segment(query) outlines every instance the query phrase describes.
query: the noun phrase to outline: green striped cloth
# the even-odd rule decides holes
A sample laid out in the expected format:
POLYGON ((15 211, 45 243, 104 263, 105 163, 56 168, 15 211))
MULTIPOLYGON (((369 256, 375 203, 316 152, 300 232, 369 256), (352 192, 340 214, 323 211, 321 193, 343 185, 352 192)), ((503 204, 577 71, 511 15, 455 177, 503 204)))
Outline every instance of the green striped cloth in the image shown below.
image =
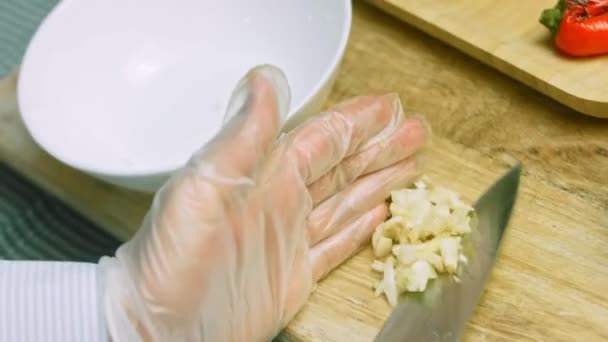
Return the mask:
MULTIPOLYGON (((0 163, 0 259, 59 260, 92 261, 96 262, 100 256, 112 254, 119 244, 118 240, 108 234, 57 199, 45 192, 5 165, 0 163)), ((59 0, 0 0, 0 78, 8 75, 20 62, 29 41, 40 23, 53 7, 57 4, 59 0)))
POLYGON ((120 242, 56 198, 46 193, 19 174, 5 165, 0 163, 0 259, 55 260, 67 261, 72 260, 97 262, 100 256, 113 254, 120 242))
POLYGON ((8 75, 21 60, 29 41, 40 23, 50 11, 58 2, 58 0, 0 0, 0 78, 8 75))

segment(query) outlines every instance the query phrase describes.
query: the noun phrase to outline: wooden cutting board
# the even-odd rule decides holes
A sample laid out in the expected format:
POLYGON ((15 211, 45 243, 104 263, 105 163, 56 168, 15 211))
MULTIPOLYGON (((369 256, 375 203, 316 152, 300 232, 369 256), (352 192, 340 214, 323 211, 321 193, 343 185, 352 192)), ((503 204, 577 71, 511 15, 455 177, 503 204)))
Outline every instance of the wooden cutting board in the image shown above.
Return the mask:
MULTIPOLYGON (((608 221, 606 209, 575 193, 549 186, 544 180, 528 173, 524 169, 519 196, 511 226, 506 235, 502 251, 477 311, 466 330, 465 341, 486 340, 496 341, 503 340, 599 341, 608 339, 608 221)), ((18 114, 12 87, 10 82, 0 82, 0 158, 117 236, 126 239, 135 232, 151 201, 152 197, 105 184, 61 164, 39 149, 28 135, 18 114)), ((372 256, 367 248, 337 269, 321 282, 307 304, 282 334, 281 339, 297 341, 371 341, 391 311, 385 299, 372 296, 371 284, 379 277, 370 270, 372 256)), ((499 159, 492 159, 462 145, 436 137, 428 159, 428 174, 435 182, 460 192, 467 201, 472 201, 517 161, 506 156, 499 159)))
POLYGON ((580 59, 566 57, 558 53, 552 44, 548 30, 538 22, 542 10, 554 6, 557 0, 513 0, 507 1, 485 0, 442 0, 430 1, 408 0, 370 0, 371 3, 393 15, 435 37, 566 105, 582 113, 597 117, 608 118, 608 56, 580 59))

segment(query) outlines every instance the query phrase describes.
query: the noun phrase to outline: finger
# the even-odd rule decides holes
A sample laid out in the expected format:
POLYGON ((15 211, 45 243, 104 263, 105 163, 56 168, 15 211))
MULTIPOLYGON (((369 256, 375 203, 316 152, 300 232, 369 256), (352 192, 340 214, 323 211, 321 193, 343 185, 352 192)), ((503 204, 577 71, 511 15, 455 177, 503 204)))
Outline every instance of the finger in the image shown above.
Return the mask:
POLYGON ((360 249, 360 248, 368 243, 376 227, 385 220, 389 213, 387 205, 383 203, 379 205, 342 229, 336 234, 314 246, 309 253, 313 271, 313 276, 316 282, 324 277, 332 270, 341 264, 360 249))
POLYGON ((284 75, 279 69, 271 66, 261 66, 253 69, 239 82, 230 99, 224 122, 224 126, 218 135, 198 153, 194 157, 192 162, 196 164, 205 159, 207 166, 212 165, 218 175, 226 178, 248 176, 252 173, 258 160, 262 160, 264 155, 269 152, 278 136, 283 119, 287 114, 289 103, 289 88, 284 75))
POLYGON ((390 191, 411 184, 420 173, 420 159, 417 155, 386 168, 359 179, 315 208, 308 217, 308 224, 311 246, 337 232, 339 228, 345 225, 382 202, 390 196, 390 191))
POLYGON ((395 103, 395 96, 371 97, 367 96, 354 98, 337 106, 329 112, 314 118, 292 131, 285 140, 288 155, 294 160, 301 175, 307 185, 312 183, 336 165, 344 158, 352 154, 373 138, 388 129, 394 130, 402 120, 402 113, 395 103))
POLYGON ((411 156, 425 147, 429 139, 430 131, 424 120, 418 117, 411 117, 406 119, 402 126, 384 140, 378 142, 372 146, 345 159, 331 170, 309 186, 309 191, 313 200, 313 204, 316 205, 334 194, 352 182, 359 177, 376 171, 394 164, 411 156))

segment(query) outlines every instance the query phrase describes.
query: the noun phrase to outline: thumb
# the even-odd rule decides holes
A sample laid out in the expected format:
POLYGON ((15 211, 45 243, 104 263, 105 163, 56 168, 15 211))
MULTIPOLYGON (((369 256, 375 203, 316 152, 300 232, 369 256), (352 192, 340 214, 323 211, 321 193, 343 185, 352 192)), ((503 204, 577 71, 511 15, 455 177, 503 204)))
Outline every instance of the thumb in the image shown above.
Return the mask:
POLYGON ((210 143, 194 158, 194 162, 204 160, 212 162, 224 176, 245 177, 251 176, 255 169, 257 162, 262 159, 272 147, 280 132, 282 124, 289 110, 290 96, 290 91, 287 79, 281 70, 271 65, 264 65, 253 68, 239 81, 230 98, 225 115, 222 129, 210 143))
POLYGON ((270 65, 263 65, 251 69, 239 82, 231 95, 223 121, 223 129, 231 140, 252 152, 263 152, 276 140, 289 109, 290 97, 290 91, 286 77, 280 69, 270 65))
MULTIPOLYGON (((262 100, 270 101, 269 97, 273 95, 278 111, 278 119, 282 122, 285 118, 289 109, 290 99, 290 91, 287 79, 282 71, 277 67, 270 65, 262 65, 253 68, 239 81, 230 98, 223 121, 224 125, 237 115, 250 113, 264 115, 263 111, 247 111, 247 109, 256 109, 247 107, 254 102, 262 100)), ((275 118, 266 118, 269 119, 277 119, 275 118)))

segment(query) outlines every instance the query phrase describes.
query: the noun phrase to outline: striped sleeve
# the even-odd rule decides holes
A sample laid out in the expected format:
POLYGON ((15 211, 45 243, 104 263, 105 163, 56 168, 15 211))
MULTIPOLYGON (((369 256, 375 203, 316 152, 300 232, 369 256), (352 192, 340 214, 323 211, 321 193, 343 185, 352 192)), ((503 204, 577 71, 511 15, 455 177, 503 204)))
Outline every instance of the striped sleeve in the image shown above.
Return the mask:
POLYGON ((33 341, 68 342, 75 341, 108 342, 109 340, 103 316, 103 309, 101 303, 101 281, 97 264, 68 262, 30 261, 0 261, 0 341, 19 341, 28 342, 33 341))

